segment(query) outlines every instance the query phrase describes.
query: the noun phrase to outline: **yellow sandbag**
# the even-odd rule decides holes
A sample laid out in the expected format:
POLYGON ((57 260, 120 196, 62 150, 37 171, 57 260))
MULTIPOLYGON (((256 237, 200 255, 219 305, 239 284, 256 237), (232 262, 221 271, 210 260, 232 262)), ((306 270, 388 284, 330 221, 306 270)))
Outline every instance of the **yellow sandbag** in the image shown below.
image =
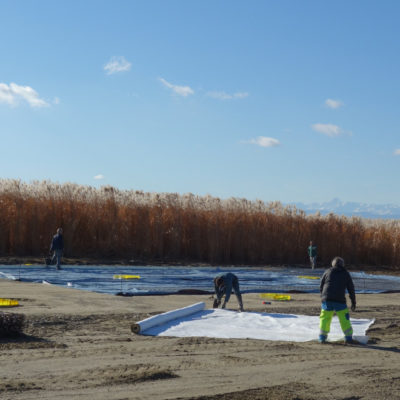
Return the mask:
POLYGON ((18 306, 19 304, 17 300, 8 299, 0 298, 0 306, 8 307, 11 306, 18 306))
POLYGON ((298 278, 307 279, 320 279, 319 277, 313 276, 298 276, 298 278))
POLYGON ((140 279, 140 276, 138 275, 114 275, 113 278, 116 279, 140 279))
POLYGON ((289 295, 280 294, 274 293, 261 293, 260 296, 262 298, 268 298, 268 299, 285 301, 291 300, 291 296, 289 295))

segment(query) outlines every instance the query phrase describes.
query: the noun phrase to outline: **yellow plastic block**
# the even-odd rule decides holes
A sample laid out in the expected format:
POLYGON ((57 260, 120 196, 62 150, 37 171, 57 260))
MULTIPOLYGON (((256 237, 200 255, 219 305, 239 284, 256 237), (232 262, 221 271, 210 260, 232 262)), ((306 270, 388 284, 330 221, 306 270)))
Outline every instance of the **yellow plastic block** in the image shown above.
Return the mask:
POLYGON ((8 299, 0 298, 0 306, 6 307, 13 306, 18 306, 19 304, 17 300, 8 299))
POLYGON ((319 277, 313 276, 298 276, 298 278, 307 279, 320 279, 319 277))
POLYGON ((140 279, 140 276, 138 275, 114 275, 113 278, 116 279, 140 279))
POLYGON ((274 300, 286 301, 291 300, 291 296, 289 295, 280 294, 274 293, 261 293, 260 296, 262 298, 266 298, 274 300))

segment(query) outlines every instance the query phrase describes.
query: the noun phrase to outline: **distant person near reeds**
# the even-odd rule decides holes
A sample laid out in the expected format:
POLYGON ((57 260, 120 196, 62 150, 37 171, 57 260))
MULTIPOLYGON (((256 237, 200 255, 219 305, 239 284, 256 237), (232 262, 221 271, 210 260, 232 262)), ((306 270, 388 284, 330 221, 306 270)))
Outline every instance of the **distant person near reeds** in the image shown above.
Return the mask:
POLYGON ((317 264, 317 246, 313 245, 313 243, 311 240, 308 249, 308 253, 310 261, 311 267, 314 270, 317 264))
POLYGON ((63 253, 64 247, 63 232, 62 228, 58 228, 57 233, 53 236, 50 248, 50 253, 53 252, 53 255, 50 264, 54 264, 56 261, 56 266, 58 270, 61 266, 61 261, 63 253))

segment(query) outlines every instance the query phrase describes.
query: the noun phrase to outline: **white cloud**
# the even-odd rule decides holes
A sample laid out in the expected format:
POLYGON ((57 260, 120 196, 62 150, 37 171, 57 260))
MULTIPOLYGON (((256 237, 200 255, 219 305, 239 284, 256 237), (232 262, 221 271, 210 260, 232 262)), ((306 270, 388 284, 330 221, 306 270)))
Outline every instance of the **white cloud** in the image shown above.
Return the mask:
POLYGON ((95 178, 93 179, 97 180, 101 180, 105 178, 104 175, 100 174, 97 175, 93 177, 95 178))
POLYGON ((170 89, 172 89, 172 91, 181 96, 186 97, 189 95, 195 94, 194 93, 194 91, 188 86, 180 86, 169 83, 169 82, 162 78, 159 78, 160 82, 165 86, 170 89))
POLYGON ((324 124, 318 123, 312 125, 312 129, 318 132, 328 136, 331 137, 335 137, 340 135, 345 132, 339 127, 339 126, 331 124, 324 124))
POLYGON ((280 144, 279 140, 269 137, 260 136, 255 139, 251 139, 249 142, 249 143, 257 145, 261 147, 272 147, 279 146, 280 144))
POLYGON ((224 100, 238 99, 242 99, 247 97, 250 95, 246 92, 237 92, 233 94, 229 94, 222 91, 220 92, 215 91, 213 92, 209 92, 208 91, 207 96, 217 99, 224 100))
POLYGON ((400 156, 400 149, 396 149, 394 152, 394 155, 399 156, 400 156))
POLYGON ((327 99, 325 102, 325 104, 328 108, 335 109, 342 107, 345 104, 342 101, 338 100, 331 99, 327 99))
POLYGON ((123 56, 118 56, 120 57, 112 57, 108 63, 104 66, 104 69, 107 73, 109 75, 121 72, 125 72, 130 70, 131 68, 131 63, 126 60, 123 56))
POLYGON ((50 105, 46 101, 40 98, 38 94, 35 90, 28 86, 21 86, 11 82, 8 86, 6 83, 0 83, 0 103, 5 103, 14 106, 18 105, 21 101, 25 101, 32 107, 45 107, 50 105))

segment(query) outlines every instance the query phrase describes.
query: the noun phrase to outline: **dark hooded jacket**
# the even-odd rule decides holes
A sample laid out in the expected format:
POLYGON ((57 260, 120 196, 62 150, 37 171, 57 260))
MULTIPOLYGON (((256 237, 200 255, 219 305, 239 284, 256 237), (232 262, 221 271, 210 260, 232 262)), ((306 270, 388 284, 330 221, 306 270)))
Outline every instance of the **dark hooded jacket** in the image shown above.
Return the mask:
POLYGON ((54 235, 51 243, 50 251, 61 250, 63 250, 64 246, 64 244, 63 237, 61 233, 56 233, 58 234, 54 235))
POLYGON ((321 299, 323 303, 329 301, 335 302, 342 303, 346 304, 345 292, 348 291, 352 304, 356 304, 355 290, 353 282, 349 272, 345 268, 341 266, 336 266, 330 268, 326 270, 321 279, 320 286, 321 299))

